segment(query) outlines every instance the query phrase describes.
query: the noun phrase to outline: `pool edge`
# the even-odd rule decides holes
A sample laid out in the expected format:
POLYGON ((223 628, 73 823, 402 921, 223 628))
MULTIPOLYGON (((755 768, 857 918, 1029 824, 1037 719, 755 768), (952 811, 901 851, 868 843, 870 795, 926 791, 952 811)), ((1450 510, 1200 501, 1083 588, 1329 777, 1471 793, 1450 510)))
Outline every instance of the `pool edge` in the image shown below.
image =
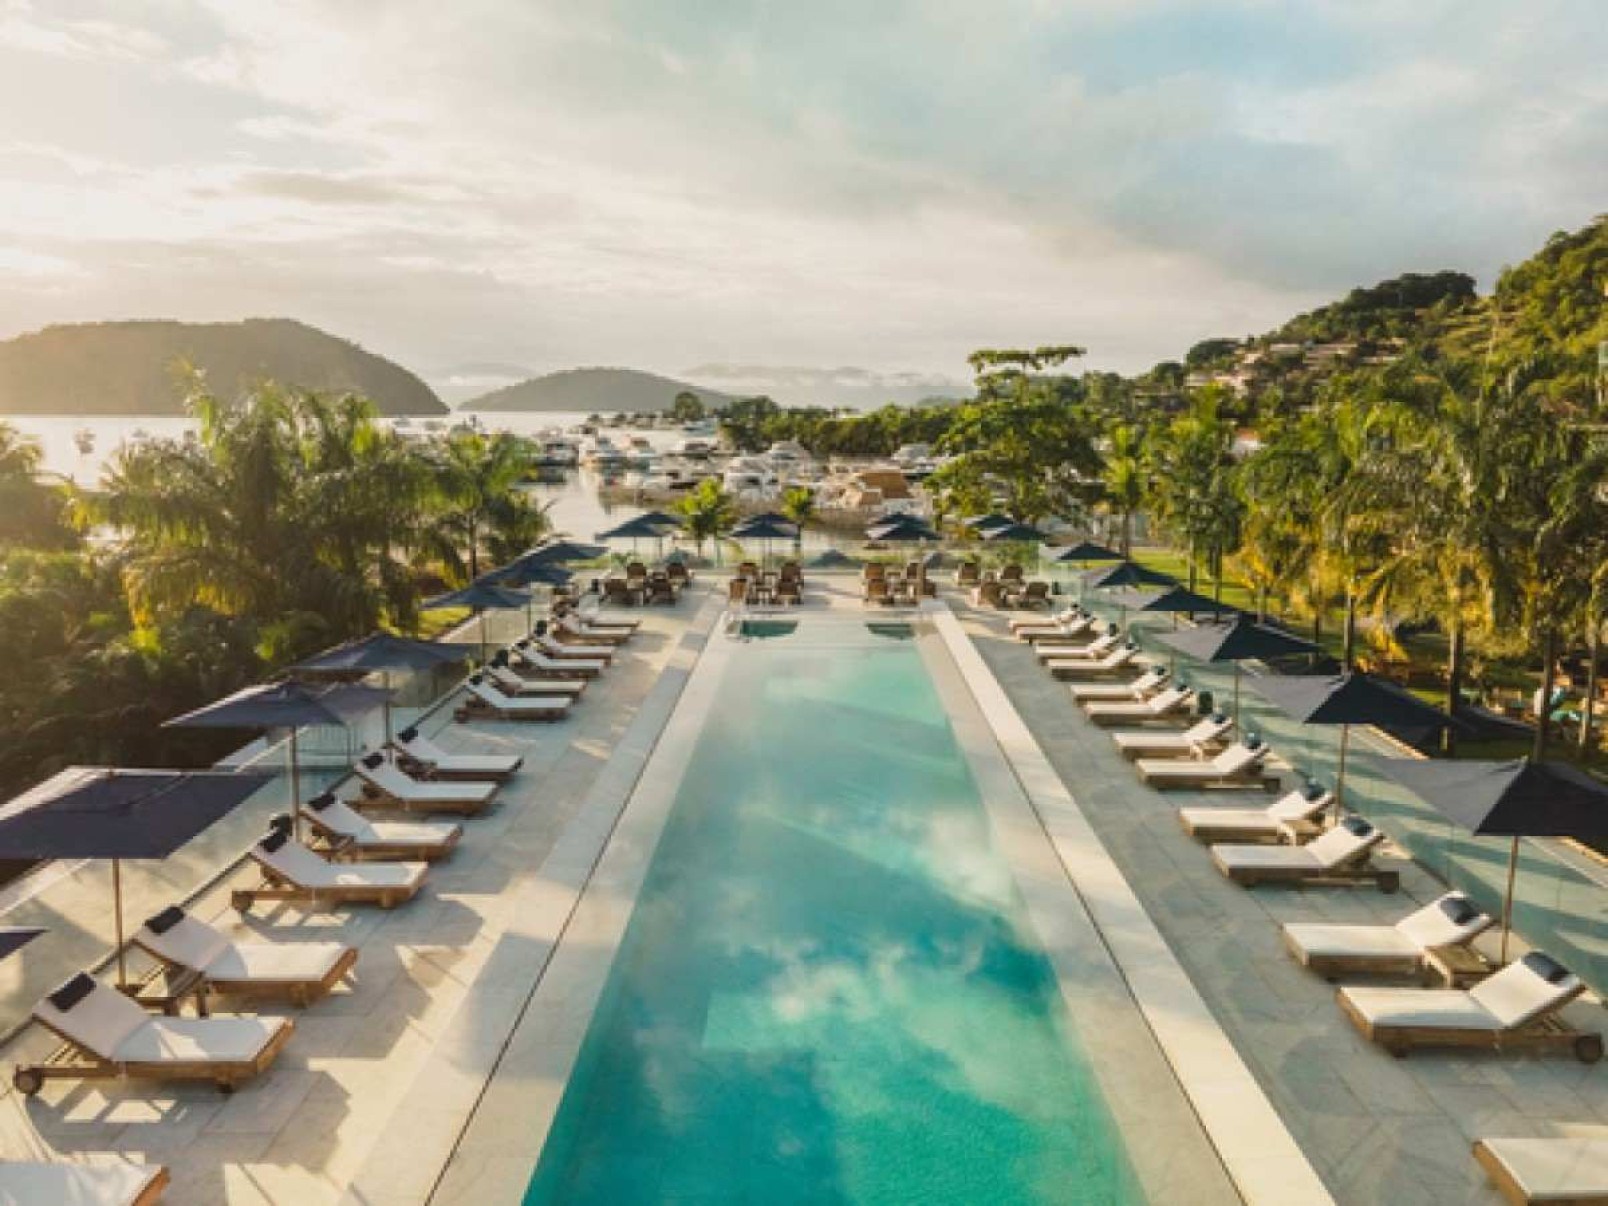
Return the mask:
POLYGON ((1149 916, 959 620, 945 603, 929 601, 923 608, 946 647, 1089 912, 1207 1136, 1242 1197, 1253 1206, 1333 1203, 1333 1198, 1149 916))

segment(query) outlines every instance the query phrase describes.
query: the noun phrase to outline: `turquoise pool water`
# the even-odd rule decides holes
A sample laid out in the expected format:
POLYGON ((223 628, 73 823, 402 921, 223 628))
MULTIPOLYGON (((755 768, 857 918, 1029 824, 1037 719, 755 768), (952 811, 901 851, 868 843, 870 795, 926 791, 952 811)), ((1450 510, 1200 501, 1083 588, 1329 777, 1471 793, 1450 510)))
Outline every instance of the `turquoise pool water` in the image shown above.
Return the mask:
POLYGON ((1071 1033, 1053 971, 1032 931, 921 653, 909 636, 835 623, 741 645, 728 663, 526 1199, 528 1203, 1008 1203, 1012 1202, 1131 1203, 1142 1200, 1121 1141, 1071 1033))

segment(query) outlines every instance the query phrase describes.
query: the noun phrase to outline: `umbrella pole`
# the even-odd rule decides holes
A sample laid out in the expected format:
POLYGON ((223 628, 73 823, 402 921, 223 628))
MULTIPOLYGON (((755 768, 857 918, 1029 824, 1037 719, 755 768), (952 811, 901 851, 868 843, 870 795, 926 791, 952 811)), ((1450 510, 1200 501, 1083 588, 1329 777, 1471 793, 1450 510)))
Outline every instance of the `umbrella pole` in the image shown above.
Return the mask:
POLYGON ((487 630, 486 613, 482 608, 479 619, 482 659, 482 665, 489 664, 489 646, 487 630))
POLYGON ((1341 729, 1335 794, 1336 814, 1337 825, 1344 815, 1345 774, 1349 739, 1349 724, 1342 724, 1341 729))
POLYGON ((1519 850, 1519 836, 1515 835, 1511 842, 1506 891, 1502 919, 1502 934, 1499 963, 1505 965, 1507 961, 1514 899, 1514 892, 1519 850))
POLYGON ((1234 728, 1236 737, 1242 736, 1240 724, 1240 665, 1237 660, 1232 663, 1234 667, 1233 682, 1233 708, 1234 728))
POLYGON ((120 860, 113 858, 112 863, 112 878, 114 901, 114 918, 118 972, 118 988, 125 988, 127 983, 123 912, 121 890, 120 860))
POLYGON ((288 747, 290 766, 290 782, 292 806, 292 836, 300 841, 302 828, 301 823, 301 796, 299 780, 298 729, 291 726, 288 747))
POLYGON ((382 686, 386 693, 383 705, 383 714, 385 749, 388 756, 392 753, 391 748, 393 737, 390 685, 390 671, 385 669, 382 673, 382 686))

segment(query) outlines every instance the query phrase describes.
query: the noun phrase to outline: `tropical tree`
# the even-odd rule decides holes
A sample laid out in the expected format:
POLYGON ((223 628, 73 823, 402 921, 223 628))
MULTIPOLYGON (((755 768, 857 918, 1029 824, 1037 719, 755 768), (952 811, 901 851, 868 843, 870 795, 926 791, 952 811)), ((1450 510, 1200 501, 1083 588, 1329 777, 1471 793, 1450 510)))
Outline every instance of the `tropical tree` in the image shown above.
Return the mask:
POLYGON ((37 441, 26 437, 10 424, 0 420, 0 547, 65 548, 75 543, 74 532, 64 521, 68 495, 60 486, 47 483, 41 477, 42 454, 37 441))
POLYGON ((1228 552, 1237 546, 1243 506, 1234 484, 1232 455, 1233 426, 1218 415, 1215 395, 1203 390, 1192 410, 1156 431, 1147 452, 1151 505, 1156 518, 1184 544, 1188 557, 1190 587, 1196 586, 1197 567, 1203 563, 1220 588, 1222 564, 1228 552))
POLYGON ((706 540, 715 540, 718 561, 718 540, 735 525, 738 514, 735 503, 731 496, 723 487, 719 479, 711 477, 701 481, 677 503, 676 509, 683 518, 683 529, 693 540, 701 557, 706 540))
POLYGON ((548 512, 519 487, 532 463, 527 441, 504 432, 487 436, 473 431, 453 433, 428 450, 434 518, 424 533, 423 546, 450 582, 460 585, 480 575, 483 569, 511 558, 539 542, 552 528, 548 512))
POLYGON ((1103 485, 1106 503, 1119 517, 1119 550, 1125 558, 1132 555, 1132 518, 1143 504, 1147 486, 1141 450, 1141 441, 1138 429, 1128 424, 1117 424, 1110 432, 1110 445, 1105 457, 1103 485))

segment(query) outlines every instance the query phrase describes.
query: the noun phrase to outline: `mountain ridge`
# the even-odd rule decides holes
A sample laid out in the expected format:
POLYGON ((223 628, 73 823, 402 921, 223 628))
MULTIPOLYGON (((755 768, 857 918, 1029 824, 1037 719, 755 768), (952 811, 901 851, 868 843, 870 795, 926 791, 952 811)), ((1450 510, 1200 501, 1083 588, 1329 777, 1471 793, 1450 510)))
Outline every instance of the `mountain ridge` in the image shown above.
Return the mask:
POLYGON ((188 323, 171 320, 136 320, 54 325, 0 342, 0 414, 61 415, 178 415, 183 413, 183 390, 176 368, 185 362, 203 371, 210 388, 226 397, 266 378, 297 388, 336 393, 354 392, 369 397, 385 415, 443 415, 448 408, 421 378, 395 362, 307 324, 289 318, 250 318, 236 322, 188 323))

